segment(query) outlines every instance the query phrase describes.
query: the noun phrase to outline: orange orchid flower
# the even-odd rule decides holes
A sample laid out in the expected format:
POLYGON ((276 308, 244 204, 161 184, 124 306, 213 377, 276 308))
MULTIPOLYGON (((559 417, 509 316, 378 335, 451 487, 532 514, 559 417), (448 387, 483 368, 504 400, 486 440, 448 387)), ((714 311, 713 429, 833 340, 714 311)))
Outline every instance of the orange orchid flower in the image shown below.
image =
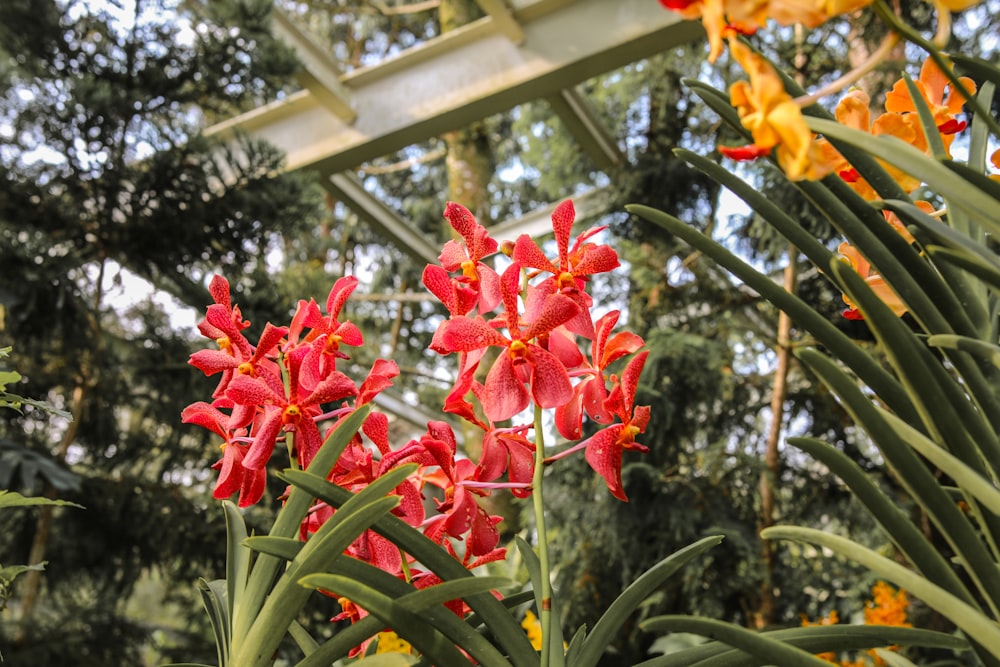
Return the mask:
MULTIPOLYGON (((838 249, 843 261, 847 262, 875 293, 893 312, 898 317, 906 313, 908 309, 899 297, 878 273, 873 272, 870 264, 860 253, 856 248, 844 242, 839 245, 838 249)), ((845 293, 842 297, 844 302, 848 306, 848 310, 844 312, 844 316, 849 319, 863 319, 854 301, 845 293)))
MULTIPOLYGON (((945 149, 948 150, 956 133, 964 129, 966 125, 964 121, 959 121, 957 115, 961 112, 965 99, 954 89, 946 75, 930 57, 923 62, 918 79, 914 83, 931 111, 936 125, 941 133, 945 149)), ((885 107, 888 112, 914 115, 907 118, 914 123, 920 123, 916 118, 916 107, 904 80, 900 78, 886 96, 885 107)), ((970 94, 975 93, 976 84, 966 76, 958 79, 970 94)), ((922 128, 918 124, 915 128, 920 142, 924 142, 925 146, 917 148, 926 149, 922 128)))
MULTIPOLYGON (((922 150, 926 150, 926 143, 922 133, 907 119, 905 114, 891 112, 883 113, 871 122, 869 105, 870 101, 869 96, 861 89, 855 88, 850 90, 838 104, 835 110, 835 117, 841 125, 876 135, 886 135, 893 136, 922 150)), ((839 152, 824 138, 817 141, 826 161, 832 165, 832 171, 838 174, 863 198, 869 201, 877 199, 878 195, 866 180, 862 178, 839 152)), ((900 170, 880 160, 879 162, 905 191, 912 192, 920 185, 920 181, 900 170)))

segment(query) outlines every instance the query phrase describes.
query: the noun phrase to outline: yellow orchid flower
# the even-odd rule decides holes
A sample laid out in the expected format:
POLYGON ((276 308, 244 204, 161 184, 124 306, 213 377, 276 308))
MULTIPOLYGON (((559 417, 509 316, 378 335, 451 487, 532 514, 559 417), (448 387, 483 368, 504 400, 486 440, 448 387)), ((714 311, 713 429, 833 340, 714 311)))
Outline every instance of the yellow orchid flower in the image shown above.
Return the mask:
POLYGON ((831 172, 832 166, 821 149, 817 146, 798 105, 788 93, 774 68, 761 56, 736 39, 730 36, 730 50, 736 60, 749 75, 749 81, 737 82, 730 87, 730 101, 737 109, 741 122, 751 133, 757 154, 765 154, 773 149, 779 164, 790 180, 819 179, 831 172))

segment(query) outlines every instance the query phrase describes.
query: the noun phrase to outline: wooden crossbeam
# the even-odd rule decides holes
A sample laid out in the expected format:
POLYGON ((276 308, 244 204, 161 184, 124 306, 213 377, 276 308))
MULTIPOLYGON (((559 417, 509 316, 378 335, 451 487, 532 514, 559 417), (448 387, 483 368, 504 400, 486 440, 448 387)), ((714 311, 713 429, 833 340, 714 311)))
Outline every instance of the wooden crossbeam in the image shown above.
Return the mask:
POLYGON ((703 36, 700 25, 683 21, 650 0, 537 0, 520 3, 512 14, 523 30, 524 42, 518 46, 503 33, 503 21, 489 16, 409 50, 387 61, 340 76, 356 118, 352 124, 332 113, 309 89, 207 129, 207 134, 225 134, 242 130, 269 141, 287 154, 287 169, 314 168, 328 174, 350 170, 367 161, 521 104, 565 89, 594 76, 703 36))

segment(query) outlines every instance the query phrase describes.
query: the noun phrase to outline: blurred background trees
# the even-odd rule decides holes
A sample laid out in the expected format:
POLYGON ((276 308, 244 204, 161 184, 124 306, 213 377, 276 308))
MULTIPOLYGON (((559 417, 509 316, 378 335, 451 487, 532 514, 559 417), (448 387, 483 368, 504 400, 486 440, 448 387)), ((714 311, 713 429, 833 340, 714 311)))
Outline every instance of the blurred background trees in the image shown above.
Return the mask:
MULTIPOLYGON (((435 409, 450 382, 440 380, 440 360, 424 351, 441 311, 422 297, 421 266, 320 189, 308 173, 283 173, 277 150, 245 138, 238 156, 198 133, 205 125, 278 98, 293 88, 294 56, 268 32, 270 3, 257 0, 113 3, 78 0, 5 0, 0 11, 0 346, 14 344, 13 364, 26 378, 16 392, 45 399, 73 413, 72 423, 30 410, 0 415, 0 462, 15 491, 73 499, 87 509, 0 516, 0 562, 50 561, 45 576, 21 583, 11 610, 0 616, 0 648, 11 665, 155 664, 169 659, 213 660, 192 585, 198 576, 220 574, 222 518, 211 495, 217 446, 178 422, 182 406, 207 397, 214 385, 186 365, 210 274, 224 272, 254 329, 286 318, 298 298, 324 299, 335 278, 350 273, 363 281, 346 314, 364 330, 369 343, 352 356, 363 367, 377 356, 393 357, 404 370, 398 384, 407 400, 435 409)), ((597 189, 605 213, 579 225, 606 224, 627 269, 601 283, 609 307, 621 308, 652 350, 642 391, 654 414, 644 439, 651 453, 627 458, 624 476, 630 504, 614 501, 580 456, 552 468, 549 478, 559 590, 569 628, 592 622, 625 585, 657 559, 707 534, 724 533, 727 545, 650 600, 643 613, 689 612, 753 624, 798 624, 799 614, 858 610, 868 587, 849 567, 830 567, 784 546, 769 575, 760 541, 762 478, 775 494, 774 518, 880 538, 843 488, 822 469, 786 451, 775 470, 764 465, 778 333, 776 312, 684 245, 622 214, 624 203, 639 202, 671 212, 713 234, 780 279, 787 249, 707 178, 673 158, 676 147, 711 155, 718 141, 734 141, 682 84, 686 77, 727 85, 727 70, 706 68, 704 44, 696 43, 594 78, 581 86, 622 150, 622 165, 601 169, 581 150, 544 100, 533 102, 360 166, 357 174, 367 188, 428 238, 447 239, 441 212, 449 198, 470 206, 484 222, 503 222, 548 203, 597 189), (774 608, 761 613, 765 590, 776 593, 774 608)), ((333 53, 346 71, 369 65, 481 16, 473 0, 403 1, 279 0, 278 6, 333 53)), ((840 444, 865 467, 877 469, 834 402, 793 364, 782 414, 786 432, 809 433, 840 444)), ((855 23, 831 23, 807 35, 790 31, 769 47, 798 64, 805 82, 831 80, 849 66, 827 46, 867 39, 863 15, 855 23)), ((776 200, 795 205, 803 224, 834 246, 838 242, 819 214, 768 178, 768 167, 752 166, 743 173, 776 200)), ((968 11, 957 32, 976 48, 996 49, 995 0, 968 11)), ((839 322, 840 298, 816 272, 803 271, 796 289, 839 322)), ((649 643, 633 625, 605 664, 630 665, 649 657, 649 643)), ((507 533, 532 534, 516 502, 507 508, 507 533)), ((251 521, 267 523, 267 506, 250 511, 251 521)))

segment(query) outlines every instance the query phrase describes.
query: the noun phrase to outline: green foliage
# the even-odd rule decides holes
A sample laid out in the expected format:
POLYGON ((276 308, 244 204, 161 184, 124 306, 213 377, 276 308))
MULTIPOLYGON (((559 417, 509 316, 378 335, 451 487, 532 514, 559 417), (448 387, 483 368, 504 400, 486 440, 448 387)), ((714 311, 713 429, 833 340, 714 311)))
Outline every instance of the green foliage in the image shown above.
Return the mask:
MULTIPOLYGON (((52 420, 22 400, 23 412, 0 415, 0 477, 18 491, 50 492, 87 506, 88 512, 55 514, 45 549, 49 568, 25 638, 3 652, 9 664, 139 664, 139 650, 156 636, 165 651, 180 644, 190 656, 206 645, 199 615, 185 612, 172 621, 129 620, 126 603, 140 579, 189 580, 223 560, 215 538, 222 518, 206 511, 204 471, 218 458, 215 445, 176 428, 179 412, 200 384, 182 361, 191 350, 189 332, 177 333, 174 319, 207 302, 204 285, 209 275, 226 265, 236 289, 272 294, 267 258, 281 233, 296 237, 321 216, 316 183, 302 175, 279 175, 283 156, 262 143, 242 138, 236 152, 198 134, 200 123, 273 100, 297 67, 287 48, 272 39, 268 27, 268 2, 212 2, 200 16, 187 3, 140 1, 134 15, 92 2, 13 2, 0 5, 0 184, 0 333, 13 344, 19 394, 42 397, 62 412, 52 420)), ((0 516, 0 562, 24 562, 41 518, 32 512, 0 516)), ((247 305, 248 318, 266 320, 284 301, 261 299, 247 305)), ((163 604, 197 605, 185 588, 163 587, 163 604)), ((7 647, 15 627, 0 627, 7 647)))
MULTIPOLYGON (((886 200, 869 206, 836 176, 796 184, 835 228, 869 260, 907 306, 908 318, 903 321, 850 265, 832 258, 819 246, 802 249, 857 306, 877 346, 861 348, 794 296, 774 287, 768 278, 683 221, 647 207, 629 207, 632 212, 678 236, 724 266, 786 312, 825 349, 799 349, 796 356, 823 382, 874 446, 897 487, 888 496, 872 468, 864 469, 833 444, 814 437, 789 440, 830 468, 866 507, 893 548, 887 556, 864 544, 866 531, 853 530, 848 537, 790 523, 764 530, 763 538, 789 540, 824 548, 911 592, 946 622, 958 627, 980 664, 1000 665, 1000 646, 997 642, 996 514, 998 369, 994 362, 1000 311, 991 278, 997 257, 991 238, 1000 191, 984 176, 988 137, 997 133, 995 120, 982 117, 989 109, 993 86, 983 84, 975 109, 967 165, 952 162, 938 138, 930 137, 932 157, 894 138, 877 137, 839 125, 816 111, 808 126, 831 140, 886 200), (915 177, 945 202, 945 215, 933 219, 917 208, 873 156, 915 177), (879 207, 898 213, 916 238, 916 248, 882 220, 879 207), (899 498, 919 513, 899 510, 899 498)), ((726 658, 720 652, 703 664, 741 664, 740 653, 774 664, 805 664, 805 658, 779 655, 784 649, 770 638, 700 620, 675 618, 647 622, 652 627, 706 634, 738 649, 726 658)), ((763 215, 780 235, 799 245, 798 231, 779 216, 763 215)), ((927 106, 910 86, 923 126, 935 128, 927 106)), ((700 648, 687 650, 702 660, 710 655, 700 648)), ((721 103, 709 92, 703 97, 713 106, 721 103)), ((788 81, 792 95, 801 93, 788 81)), ((901 657, 895 664, 913 664, 901 657)))

